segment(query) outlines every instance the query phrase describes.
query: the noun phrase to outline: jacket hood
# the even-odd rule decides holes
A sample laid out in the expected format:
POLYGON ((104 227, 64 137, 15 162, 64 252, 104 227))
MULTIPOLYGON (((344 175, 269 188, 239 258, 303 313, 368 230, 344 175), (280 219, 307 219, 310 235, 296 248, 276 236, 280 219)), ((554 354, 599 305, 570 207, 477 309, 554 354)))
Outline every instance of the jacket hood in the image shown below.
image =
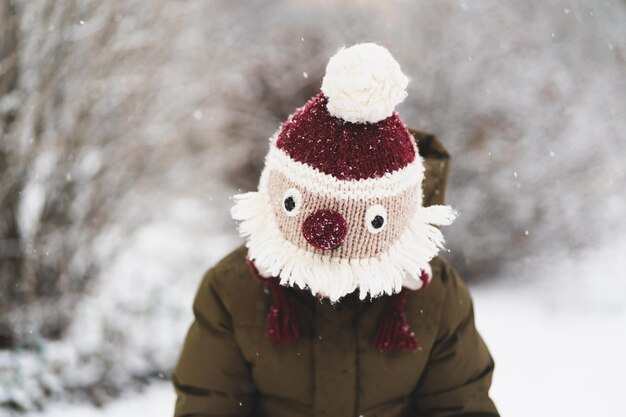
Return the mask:
POLYGON ((424 159, 425 172, 422 185, 424 199, 423 206, 438 205, 444 205, 445 193, 449 167, 450 163, 450 156, 440 140, 433 134, 409 128, 410 133, 413 135, 417 143, 419 155, 424 159))

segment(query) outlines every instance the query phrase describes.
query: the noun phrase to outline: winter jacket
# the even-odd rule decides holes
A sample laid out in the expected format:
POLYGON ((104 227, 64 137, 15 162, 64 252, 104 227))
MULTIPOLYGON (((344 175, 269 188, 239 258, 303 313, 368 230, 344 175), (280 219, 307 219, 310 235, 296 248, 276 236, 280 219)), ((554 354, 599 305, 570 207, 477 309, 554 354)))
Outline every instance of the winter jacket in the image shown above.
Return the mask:
MULTIPOLYGON (((201 282, 193 304, 195 319, 190 328, 172 378, 177 394, 174 416, 340 417, 499 416, 488 394, 494 367, 493 359, 475 327, 472 303, 468 290, 456 271, 439 256, 431 261, 433 280, 427 288, 409 293, 405 307, 408 321, 421 346, 420 350, 380 352, 371 347, 379 319, 390 302, 389 296, 360 301, 357 292, 347 295, 334 305, 299 288, 287 287, 286 291, 296 303, 300 325, 300 337, 284 347, 274 343, 266 336, 266 320, 272 297, 265 284, 254 277, 246 259, 247 250, 242 245, 206 273, 201 282)), ((449 156, 434 136, 412 130, 426 166, 424 185, 425 205, 443 203, 449 156)))

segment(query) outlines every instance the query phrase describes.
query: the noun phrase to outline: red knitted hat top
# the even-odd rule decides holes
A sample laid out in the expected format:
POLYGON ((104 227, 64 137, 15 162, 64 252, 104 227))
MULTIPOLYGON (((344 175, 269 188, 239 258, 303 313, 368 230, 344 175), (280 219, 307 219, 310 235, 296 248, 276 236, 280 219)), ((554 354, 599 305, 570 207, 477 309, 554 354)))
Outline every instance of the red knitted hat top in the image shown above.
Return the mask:
POLYGON ((328 99, 320 92, 301 108, 297 110, 289 120, 284 123, 277 139, 276 146, 285 152, 294 160, 308 165, 322 172, 333 176, 340 180, 356 180, 381 177, 386 173, 392 172, 404 167, 414 161, 416 155, 413 140, 407 128, 396 113, 376 123, 351 123, 331 115, 327 108, 328 99))

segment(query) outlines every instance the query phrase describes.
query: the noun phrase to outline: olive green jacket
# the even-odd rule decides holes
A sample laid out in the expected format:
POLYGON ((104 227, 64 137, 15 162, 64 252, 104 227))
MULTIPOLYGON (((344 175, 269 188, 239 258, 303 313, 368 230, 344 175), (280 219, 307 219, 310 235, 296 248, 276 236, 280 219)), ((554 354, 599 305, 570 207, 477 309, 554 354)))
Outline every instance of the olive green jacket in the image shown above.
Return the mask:
MULTIPOLYGON (((409 323, 421 346, 420 350, 404 352, 378 352, 371 347, 381 313, 385 311, 388 296, 360 301, 356 292, 344 297, 334 306, 304 290, 289 287, 285 290, 297 302, 300 327, 300 338, 287 346, 276 345, 266 337, 266 320, 272 297, 264 284, 255 278, 246 262, 246 249, 241 246, 207 272, 201 282, 193 306, 195 316, 173 374, 173 382, 178 396, 174 416, 336 417, 463 416, 499 416, 488 394, 494 363, 474 324, 472 301, 465 285, 455 270, 438 256, 431 261, 433 280, 426 289, 409 292, 405 308, 409 323)), ((425 158, 426 170, 424 193, 427 204, 442 204, 449 157, 435 137, 418 132, 412 132, 418 140, 420 153, 425 158)))

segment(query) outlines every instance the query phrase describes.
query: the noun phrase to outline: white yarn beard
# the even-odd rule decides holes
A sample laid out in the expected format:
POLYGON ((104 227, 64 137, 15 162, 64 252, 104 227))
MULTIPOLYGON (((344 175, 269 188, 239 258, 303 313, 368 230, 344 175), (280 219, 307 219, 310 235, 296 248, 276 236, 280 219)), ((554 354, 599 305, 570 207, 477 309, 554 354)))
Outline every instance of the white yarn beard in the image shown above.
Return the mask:
POLYGON ((361 301, 369 294, 373 298, 386 294, 390 295, 399 292, 403 286, 412 289, 419 289, 423 284, 420 278, 423 270, 431 277, 430 260, 443 248, 444 238, 440 230, 434 226, 449 225, 456 216, 456 212, 450 206, 438 205, 426 207, 419 206, 406 229, 400 237, 386 252, 370 258, 354 259, 337 258, 308 251, 295 245, 283 237, 277 225, 267 193, 259 191, 235 195, 235 204, 232 210, 232 217, 239 222, 239 234, 247 240, 248 255, 262 275, 266 277, 279 277, 281 285, 297 286, 303 289, 308 288, 312 294, 326 297, 333 303, 358 288, 361 301))

